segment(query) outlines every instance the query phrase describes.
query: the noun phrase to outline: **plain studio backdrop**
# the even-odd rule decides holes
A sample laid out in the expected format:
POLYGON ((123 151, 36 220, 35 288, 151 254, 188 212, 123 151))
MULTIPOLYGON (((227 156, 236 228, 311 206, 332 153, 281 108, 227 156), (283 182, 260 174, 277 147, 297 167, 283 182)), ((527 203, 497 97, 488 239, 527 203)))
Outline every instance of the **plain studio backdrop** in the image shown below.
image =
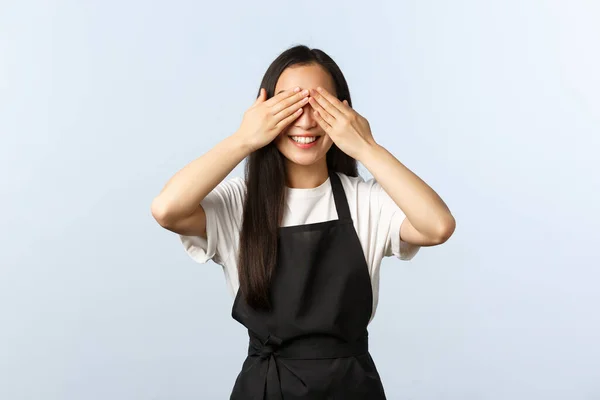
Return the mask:
MULTIPOLYGON (((231 302, 219 264, 196 264, 185 252, 177 236, 161 228, 151 217, 150 203, 173 173, 238 129, 244 111, 253 103, 266 66, 282 51, 298 43, 325 50, 339 64, 348 81, 355 109, 369 120, 375 139, 432 186, 448 204, 458 221, 455 235, 441 247, 424 248, 410 263, 387 257, 382 264, 380 307, 370 327, 371 349, 389 399, 440 400, 600 400, 600 311, 598 244, 599 215, 600 57, 598 48, 600 5, 592 1, 511 0, 502 2, 413 0, 380 2, 271 2, 11 1, 0 4, 0 172, 1 176, 0 331, 0 398, 4 400, 148 400, 227 399, 247 350, 246 329, 231 318, 231 302)), ((243 175, 242 162, 229 177, 243 175)), ((372 177, 361 165, 361 176, 372 177)))

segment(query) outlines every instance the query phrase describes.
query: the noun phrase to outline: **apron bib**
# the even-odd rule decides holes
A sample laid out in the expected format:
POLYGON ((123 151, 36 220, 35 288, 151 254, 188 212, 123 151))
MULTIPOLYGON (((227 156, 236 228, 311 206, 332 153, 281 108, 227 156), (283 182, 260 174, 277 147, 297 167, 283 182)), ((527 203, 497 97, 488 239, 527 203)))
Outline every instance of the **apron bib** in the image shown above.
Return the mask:
POLYGON ((271 287, 271 310, 267 312, 254 310, 245 302, 239 289, 232 308, 232 317, 248 329, 249 339, 248 355, 235 382, 230 400, 385 400, 385 395, 380 378, 369 352, 367 327, 372 312, 373 296, 371 282, 365 257, 351 218, 346 196, 337 172, 329 171, 329 177, 338 216, 335 220, 279 228, 277 265, 271 287))

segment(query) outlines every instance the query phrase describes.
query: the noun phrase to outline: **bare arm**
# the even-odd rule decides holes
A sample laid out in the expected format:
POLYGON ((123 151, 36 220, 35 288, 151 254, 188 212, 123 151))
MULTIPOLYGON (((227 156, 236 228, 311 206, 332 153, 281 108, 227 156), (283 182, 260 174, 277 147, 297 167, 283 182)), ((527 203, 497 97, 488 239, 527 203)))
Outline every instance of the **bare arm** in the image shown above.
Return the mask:
POLYGON ((365 150, 361 154, 360 160, 394 201, 405 213, 407 217, 402 224, 400 231, 401 240, 410 243, 425 246, 431 246, 443 243, 453 234, 455 227, 455 220, 447 206, 435 191, 399 161, 388 151, 380 145, 375 144, 370 146, 365 146, 365 150))
POLYGON ((321 87, 312 92, 311 104, 316 111, 315 118, 340 149, 363 164, 406 216, 400 228, 400 239, 408 243, 425 246, 431 246, 443 243, 453 234, 456 222, 448 207, 435 191, 384 148, 375 142, 368 121, 349 106, 348 100, 341 101, 321 87))
POLYGON ((181 234, 194 235, 199 235, 206 238, 206 226, 205 213, 199 203, 252 151, 236 133, 226 138, 206 153, 193 161, 177 172, 165 185, 161 191, 153 200, 151 206, 152 215, 159 224, 165 228, 181 234))
POLYGON ((152 203, 151 208, 152 215, 161 226, 174 232, 186 235, 197 235, 206 238, 206 216, 200 202, 245 158, 254 151, 270 143, 280 132, 303 112, 303 106, 308 103, 308 91, 302 91, 298 88, 283 91, 267 100, 266 90, 261 88, 260 93, 253 105, 245 112, 241 126, 236 132, 219 143, 212 149, 177 172, 166 184, 152 203))

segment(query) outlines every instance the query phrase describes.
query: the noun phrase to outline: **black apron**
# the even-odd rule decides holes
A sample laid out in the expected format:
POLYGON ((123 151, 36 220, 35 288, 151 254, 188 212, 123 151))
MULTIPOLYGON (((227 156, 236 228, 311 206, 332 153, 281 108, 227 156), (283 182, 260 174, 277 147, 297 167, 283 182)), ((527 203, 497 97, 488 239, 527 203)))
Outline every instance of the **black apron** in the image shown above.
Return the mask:
POLYGON ((278 260, 271 288, 272 310, 268 312, 255 310, 246 304, 239 289, 233 304, 232 317, 248 328, 249 342, 248 355, 236 380, 230 400, 384 400, 385 396, 380 377, 368 350, 367 326, 372 312, 373 298, 371 282, 365 257, 351 217, 345 193, 338 174, 330 170, 329 175, 338 216, 337 220, 278 228, 278 260))

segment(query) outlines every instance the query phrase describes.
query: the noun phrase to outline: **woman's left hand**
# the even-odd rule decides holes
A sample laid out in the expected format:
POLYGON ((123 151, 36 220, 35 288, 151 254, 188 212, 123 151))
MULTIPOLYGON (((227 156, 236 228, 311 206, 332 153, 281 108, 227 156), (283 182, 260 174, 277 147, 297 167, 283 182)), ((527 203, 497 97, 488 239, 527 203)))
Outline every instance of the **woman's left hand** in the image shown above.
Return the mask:
POLYGON ((321 127, 337 146, 345 153, 356 160, 360 160, 360 156, 368 147, 375 144, 368 121, 349 106, 347 100, 341 101, 325 89, 319 87, 320 91, 312 89, 310 93, 310 97, 309 102, 315 111, 313 113, 314 117, 321 127))

